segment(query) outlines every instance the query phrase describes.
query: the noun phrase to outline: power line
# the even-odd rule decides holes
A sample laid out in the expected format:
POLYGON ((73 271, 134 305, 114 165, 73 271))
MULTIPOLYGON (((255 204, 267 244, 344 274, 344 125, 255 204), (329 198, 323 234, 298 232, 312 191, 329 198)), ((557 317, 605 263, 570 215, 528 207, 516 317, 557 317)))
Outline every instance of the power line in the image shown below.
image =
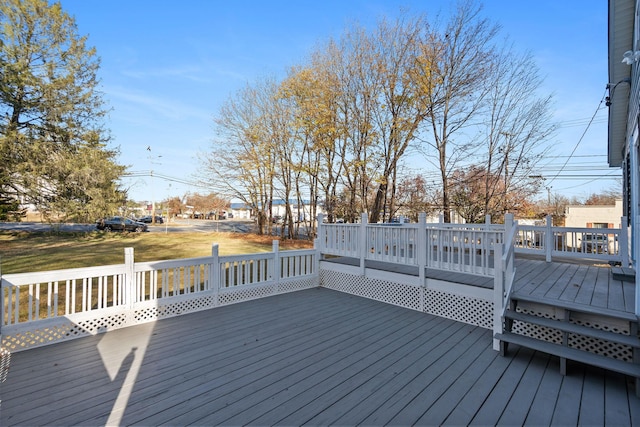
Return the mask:
POLYGON ((563 166, 556 176, 551 179, 546 185, 550 185, 560 174, 566 166, 572 157, 579 146, 594 120, 597 114, 600 110, 603 102, 604 102, 608 88, 605 88, 604 93, 595 111, 590 120, 578 141, 574 147, 571 153, 565 162, 563 166))

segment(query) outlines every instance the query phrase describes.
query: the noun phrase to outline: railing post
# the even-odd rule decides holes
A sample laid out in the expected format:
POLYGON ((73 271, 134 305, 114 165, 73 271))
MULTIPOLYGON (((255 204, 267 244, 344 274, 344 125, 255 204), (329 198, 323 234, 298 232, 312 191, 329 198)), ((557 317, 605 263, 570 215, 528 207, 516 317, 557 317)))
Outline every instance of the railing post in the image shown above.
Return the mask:
POLYGON ((621 266, 625 268, 629 267, 630 253, 629 241, 628 234, 629 233, 628 226, 628 220, 626 216, 621 216, 621 222, 620 231, 618 241, 618 251, 621 258, 621 266))
POLYGON ((420 284, 421 283, 423 287, 426 284, 425 279, 425 273, 427 262, 427 250, 426 227, 426 213, 420 212, 418 217, 417 240, 417 247, 416 254, 418 262, 420 284))
POLYGON ((632 230, 633 232, 632 238, 633 252, 633 266, 636 270, 636 316, 640 316, 640 274, 637 273, 638 267, 638 253, 640 250, 640 239, 638 236, 638 232, 640 232, 640 215, 636 215, 633 219, 633 224, 634 226, 632 230))
POLYGON ((313 242, 313 247, 315 251, 313 268, 314 270, 314 274, 317 275, 318 279, 318 287, 322 287, 320 271, 320 258, 319 243, 317 237, 313 242))
POLYGON ((214 306, 219 306, 219 292, 221 281, 219 257, 219 243, 213 243, 211 251, 212 261, 209 273, 209 289, 213 292, 214 306))
POLYGON ((367 248, 367 234, 368 216, 366 212, 362 212, 361 216, 360 233, 359 237, 359 241, 360 265, 360 272, 363 277, 365 274, 365 267, 367 248))
MULTIPOLYGON (((503 247, 503 243, 496 242, 494 246, 494 295, 493 328, 494 337, 496 333, 502 333, 502 314, 504 307, 504 274, 502 262, 503 247)), ((493 341, 493 350, 500 351, 500 341, 494 338, 493 341)), ((507 219, 505 215, 505 225, 506 227, 507 219)))
POLYGON ((317 216, 317 240, 319 244, 316 249, 321 253, 319 255, 326 250, 326 242, 325 229, 323 225, 324 223, 324 214, 320 213, 317 216))
POLYGON ((275 288, 274 290, 277 294, 280 280, 281 272, 281 265, 279 253, 279 240, 273 240, 272 244, 273 260, 274 264, 273 275, 273 279, 275 283, 275 288))
POLYGON ((545 250, 546 262, 552 262, 552 253, 555 247, 554 240, 554 236, 552 226, 553 228, 553 219, 552 215, 547 215, 546 218, 545 244, 545 250))
POLYGON ((124 290, 125 294, 126 304, 129 309, 132 309, 134 304, 137 300, 136 289, 135 265, 134 260, 134 248, 128 247, 124 249, 124 259, 125 263, 124 278, 125 289, 124 290))

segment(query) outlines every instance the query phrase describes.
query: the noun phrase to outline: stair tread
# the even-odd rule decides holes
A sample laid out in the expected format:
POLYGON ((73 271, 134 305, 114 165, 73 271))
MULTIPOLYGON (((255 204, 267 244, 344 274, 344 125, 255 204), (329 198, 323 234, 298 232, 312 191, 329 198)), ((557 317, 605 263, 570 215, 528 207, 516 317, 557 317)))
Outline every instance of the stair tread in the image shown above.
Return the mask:
POLYGON ((603 368, 609 370, 638 378, 640 378, 640 365, 611 358, 564 346, 508 332, 497 333, 493 336, 498 340, 515 344, 571 360, 603 368))
POLYGON ((611 268, 612 277, 617 280, 620 280, 633 282, 635 279, 635 269, 626 267, 619 267, 615 266, 611 268))
POLYGON ((619 334, 615 332, 607 331, 567 322, 560 320, 556 320, 510 310, 505 311, 505 317, 516 320, 560 330, 600 339, 626 345, 640 349, 640 338, 628 335, 619 334))
POLYGON ((515 292, 511 294, 511 299, 517 301, 524 301, 548 305, 562 308, 577 312, 600 315, 613 318, 625 320, 627 321, 638 322, 638 316, 631 312, 611 309, 599 307, 567 301, 542 297, 533 296, 529 294, 519 294, 515 292))

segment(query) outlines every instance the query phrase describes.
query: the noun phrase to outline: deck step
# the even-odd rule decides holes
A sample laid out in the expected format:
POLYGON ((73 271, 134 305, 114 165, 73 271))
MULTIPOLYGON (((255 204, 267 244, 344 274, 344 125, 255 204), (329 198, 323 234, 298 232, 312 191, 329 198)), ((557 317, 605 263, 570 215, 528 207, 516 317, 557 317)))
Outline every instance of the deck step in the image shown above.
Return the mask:
POLYGON ((501 341, 514 344, 570 360, 594 366, 638 378, 640 378, 640 365, 606 357, 580 350, 540 340, 509 332, 496 333, 494 337, 501 341))
POLYGON ((635 282, 635 269, 631 268, 623 267, 612 267, 611 270, 613 279, 618 280, 630 282, 635 282))
POLYGON ((510 296, 512 301, 523 301, 557 307, 571 311, 588 314, 592 314, 633 322, 639 322, 638 316, 631 312, 611 309, 576 303, 573 302, 534 296, 527 294, 520 294, 514 293, 510 296))
POLYGON ((640 338, 635 336, 625 335, 581 325, 575 324, 560 320, 556 320, 510 310, 505 311, 505 317, 510 319, 546 327, 562 331, 598 339, 629 346, 635 348, 640 349, 640 338))

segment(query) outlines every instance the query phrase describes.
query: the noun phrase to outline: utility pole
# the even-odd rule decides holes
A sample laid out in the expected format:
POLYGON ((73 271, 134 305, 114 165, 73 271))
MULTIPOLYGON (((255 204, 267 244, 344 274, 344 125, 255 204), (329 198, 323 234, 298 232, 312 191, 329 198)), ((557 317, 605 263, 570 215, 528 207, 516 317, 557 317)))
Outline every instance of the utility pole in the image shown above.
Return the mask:
POLYGON ((147 151, 149 151, 148 157, 149 161, 150 169, 151 196, 151 224, 156 225, 155 210, 154 184, 153 179, 153 164, 161 164, 156 162, 153 162, 153 158, 158 159, 162 157, 161 155, 153 156, 151 152, 151 146, 147 146, 147 151))

